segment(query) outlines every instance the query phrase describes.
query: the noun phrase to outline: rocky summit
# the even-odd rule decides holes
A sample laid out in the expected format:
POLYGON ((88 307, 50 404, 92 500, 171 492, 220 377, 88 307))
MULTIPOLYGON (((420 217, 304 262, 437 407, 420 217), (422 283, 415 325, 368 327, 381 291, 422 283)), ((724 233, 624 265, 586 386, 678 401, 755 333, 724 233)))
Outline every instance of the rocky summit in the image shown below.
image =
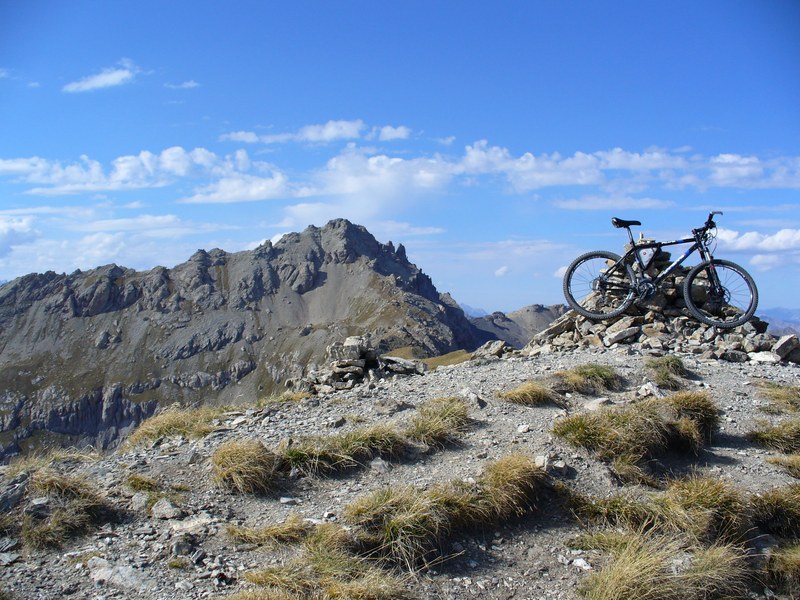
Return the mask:
MULTIPOLYGON (((728 362, 680 351, 661 364, 629 344, 606 348, 592 346, 531 356, 519 351, 481 353, 475 359, 425 372, 360 379, 356 385, 217 412, 165 410, 143 424, 122 448, 108 454, 61 453, 0 468, 0 597, 19 599, 91 598, 143 600, 221 598, 240 600, 327 598, 403 600, 641 598, 791 600, 799 580, 776 561, 798 543, 798 483, 778 434, 795 422, 800 367, 790 362, 728 362), (794 404, 773 400, 775 389, 794 393, 794 404), (667 582, 684 587, 664 593, 667 582), (604 440, 605 423, 616 424, 604 440), (593 376, 574 380, 584 370, 593 376)), ((336 345, 330 357, 335 364, 370 351, 362 339, 336 345)))
POLYGON ((30 274, 0 286, 0 443, 4 457, 44 444, 91 444, 101 449, 109 446, 164 404, 235 403, 281 391, 286 380, 304 376, 325 359, 325 349, 335 341, 366 332, 378 352, 409 346, 419 356, 477 347, 487 336, 472 325, 449 296, 439 294, 428 276, 408 260, 403 246, 379 243, 366 229, 341 219, 285 236, 274 244, 268 241, 251 251, 229 253, 218 249, 197 251, 188 261, 173 268, 157 267, 143 273, 112 264, 85 272, 30 274))

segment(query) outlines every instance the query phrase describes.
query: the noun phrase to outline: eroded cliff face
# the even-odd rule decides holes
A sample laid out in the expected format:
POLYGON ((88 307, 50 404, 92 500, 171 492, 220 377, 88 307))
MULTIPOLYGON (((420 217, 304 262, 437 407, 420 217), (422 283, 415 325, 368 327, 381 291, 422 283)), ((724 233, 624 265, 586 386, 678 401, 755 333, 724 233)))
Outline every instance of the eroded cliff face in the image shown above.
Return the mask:
POLYGON ((410 345, 430 354, 477 346, 484 339, 449 297, 441 297, 429 278, 407 259, 403 246, 379 243, 365 228, 338 219, 322 227, 289 234, 274 244, 268 242, 249 252, 198 251, 185 263, 169 269, 160 266, 144 273, 111 264, 87 272, 30 274, 0 286, 0 441, 6 456, 20 447, 51 442, 90 443, 104 447, 114 444, 119 435, 166 403, 230 403, 257 398, 279 390, 284 380, 302 375, 323 360, 326 346, 349 335, 368 335, 380 351, 410 345))

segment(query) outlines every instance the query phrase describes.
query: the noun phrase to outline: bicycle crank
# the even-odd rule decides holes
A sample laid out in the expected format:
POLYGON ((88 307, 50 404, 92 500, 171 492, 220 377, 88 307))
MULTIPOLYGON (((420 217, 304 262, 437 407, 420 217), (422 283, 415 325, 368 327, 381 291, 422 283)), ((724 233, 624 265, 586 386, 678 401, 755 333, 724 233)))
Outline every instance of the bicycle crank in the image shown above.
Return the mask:
POLYGON ((637 283, 636 290, 639 297, 643 299, 648 299, 655 295, 657 289, 655 285, 652 280, 648 279, 643 279, 637 283))

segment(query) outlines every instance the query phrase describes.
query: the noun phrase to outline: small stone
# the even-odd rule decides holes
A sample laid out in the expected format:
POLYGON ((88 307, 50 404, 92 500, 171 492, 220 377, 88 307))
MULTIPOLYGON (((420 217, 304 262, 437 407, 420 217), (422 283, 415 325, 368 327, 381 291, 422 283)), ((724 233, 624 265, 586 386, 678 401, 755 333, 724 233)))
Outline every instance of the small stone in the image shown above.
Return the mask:
POLYGON ((530 425, 528 424, 522 424, 517 427, 517 432, 520 433, 528 433, 530 430, 530 425))
POLYGON ((599 410, 603 407, 612 405, 615 403, 606 397, 599 397, 594 399, 587 401, 583 404, 585 410, 590 411, 595 411, 599 410))
POLYGON ((283 505, 292 506, 297 505, 301 502, 298 498, 290 497, 280 497, 280 498, 279 502, 283 505))
POLYGON ((748 354, 742 351, 738 350, 729 350, 724 352, 721 356, 722 360, 729 361, 727 362, 742 363, 747 362, 749 359, 748 354))
POLYGON ((186 512, 167 498, 162 498, 156 502, 151 509, 151 517, 158 519, 179 519, 185 516, 186 512))
POLYGON ((766 351, 760 352, 754 352, 748 353, 749 360, 753 362, 764 363, 777 363, 781 362, 781 357, 774 352, 766 351))
POLYGON ((148 503, 148 494, 145 492, 138 492, 131 498, 129 506, 131 511, 138 512, 146 510, 148 503))
POLYGON ((592 569, 591 565, 584 559, 582 558, 578 558, 572 561, 573 566, 575 566, 583 570, 590 570, 592 569))
POLYGON ((385 474, 389 472, 391 468, 388 462, 381 458, 377 457, 370 462, 370 468, 380 473, 385 474))
POLYGON ((644 397, 652 396, 658 398, 664 397, 665 393, 653 382, 648 382, 637 390, 637 396, 644 397))
POLYGON ((778 340, 772 347, 772 351, 781 358, 784 358, 794 350, 800 347, 800 341, 796 335, 785 335, 778 340))

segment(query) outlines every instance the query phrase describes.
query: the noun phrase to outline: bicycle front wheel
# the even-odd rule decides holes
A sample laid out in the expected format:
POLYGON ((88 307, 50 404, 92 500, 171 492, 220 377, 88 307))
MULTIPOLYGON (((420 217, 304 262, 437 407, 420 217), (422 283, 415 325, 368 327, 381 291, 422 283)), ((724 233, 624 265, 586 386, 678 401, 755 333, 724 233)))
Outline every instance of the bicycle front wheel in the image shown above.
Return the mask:
POLYGON ((575 259, 567 268, 563 282, 563 291, 568 304, 581 315, 594 320, 613 318, 623 313, 634 301, 634 275, 630 265, 618 264, 620 256, 614 253, 605 251, 593 251, 585 254, 575 259))
POLYGON ((725 329, 734 328, 747 322, 754 315, 758 301, 758 292, 753 279, 740 265, 724 260, 714 259, 695 266, 686 277, 683 290, 685 303, 691 314, 705 324, 725 329))

